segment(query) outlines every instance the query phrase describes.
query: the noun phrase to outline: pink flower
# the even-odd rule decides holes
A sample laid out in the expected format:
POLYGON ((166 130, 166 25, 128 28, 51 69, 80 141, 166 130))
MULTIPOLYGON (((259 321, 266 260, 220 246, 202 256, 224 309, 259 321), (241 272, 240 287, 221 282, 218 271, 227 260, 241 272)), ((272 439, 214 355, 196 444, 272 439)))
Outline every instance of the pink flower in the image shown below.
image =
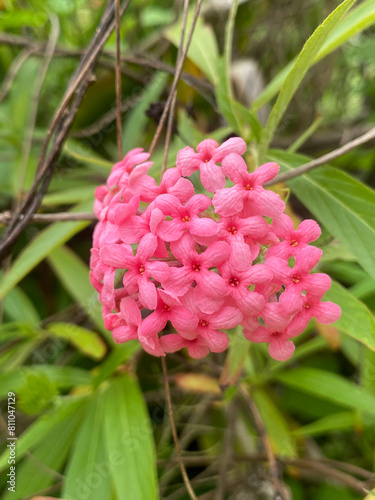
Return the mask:
POLYGON ((219 226, 212 218, 197 216, 210 207, 211 201, 208 196, 197 194, 199 195, 192 196, 186 205, 182 205, 178 198, 172 195, 165 194, 159 196, 155 202, 155 206, 159 208, 166 216, 172 217, 172 220, 161 221, 158 225, 156 232, 159 237, 168 242, 175 241, 181 238, 183 234, 187 231, 192 235, 203 236, 211 236, 215 234, 219 231, 219 226))
POLYGON ((138 246, 136 257, 128 252, 128 245, 108 245, 102 248, 100 255, 103 262, 120 269, 127 269, 123 279, 123 283, 129 294, 135 294, 139 289, 139 300, 144 307, 151 309, 155 309, 157 304, 157 294, 154 282, 150 281, 151 277, 160 282, 167 279, 169 275, 169 267, 165 262, 151 261, 149 260, 154 254, 157 247, 157 238, 151 234, 143 236, 138 246))
POLYGON ((225 177, 221 168, 216 164, 221 162, 230 153, 237 153, 241 155, 246 151, 246 145, 242 138, 231 138, 226 141, 219 147, 217 142, 211 139, 203 140, 197 147, 198 154, 191 147, 186 147, 178 152, 176 164, 183 176, 189 176, 195 171, 199 169, 201 181, 206 190, 214 193, 217 189, 225 187, 225 177))
POLYGON ((216 242, 209 246, 205 251, 200 254, 194 249, 194 242, 189 234, 185 234, 179 241, 171 243, 171 250, 173 254, 183 265, 183 267, 171 267, 168 279, 162 282, 164 288, 176 296, 179 297, 185 294, 194 281, 197 283, 194 292, 195 299, 200 309, 206 313, 213 313, 223 304, 225 296, 225 283, 222 277, 218 274, 210 270, 224 262, 229 257, 230 251, 229 245, 225 242, 216 242))
POLYGON ((168 321, 170 321, 178 333, 185 338, 191 339, 196 337, 195 331, 198 324, 198 317, 181 304, 180 300, 164 290, 158 288, 158 303, 155 311, 145 318, 140 328, 139 332, 142 337, 147 337, 155 335, 164 329, 168 321))
POLYGON ((263 309, 262 316, 267 326, 259 326, 253 331, 244 329, 243 333, 246 338, 253 342, 261 343, 265 342, 269 344, 269 353, 271 357, 279 361, 286 361, 291 357, 295 349, 294 343, 290 340, 294 335, 289 332, 288 327, 290 319, 287 315, 285 317, 279 303, 268 303, 263 309))
POLYGON ((135 148, 127 153, 124 158, 124 159, 117 163, 113 166, 112 171, 107 180, 107 186, 110 188, 120 188, 128 182, 129 176, 135 166, 141 164, 147 160, 150 156, 150 153, 144 152, 142 148, 135 148))
POLYGON ((279 166, 275 163, 267 163, 261 166, 253 173, 248 173, 247 166, 242 157, 237 154, 233 153, 225 157, 222 164, 224 173, 234 182, 235 186, 229 188, 219 189, 213 197, 213 204, 217 213, 224 217, 235 215, 245 210, 243 216, 258 215, 264 215, 270 217, 274 217, 280 215, 285 208, 285 204, 275 192, 263 189, 262 185, 276 176, 279 171, 279 166))
POLYGON ((294 230, 293 220, 285 214, 282 214, 278 217, 273 219, 272 225, 273 229, 277 236, 283 240, 272 246, 267 250, 266 258, 273 256, 288 259, 292 256, 298 255, 302 249, 306 248, 307 244, 318 239, 321 233, 320 227, 315 221, 307 219, 300 224, 297 230, 294 230))
POLYGON ((268 342, 271 356, 280 360, 287 360, 294 351, 293 337, 300 334, 312 316, 326 324, 338 319, 341 309, 333 303, 320 301, 330 285, 330 278, 324 274, 310 274, 321 256, 321 250, 308 244, 319 237, 320 229, 314 221, 303 221, 295 231, 291 219, 283 213, 285 204, 276 193, 263 189, 263 184, 275 177, 279 170, 277 163, 266 163, 250 174, 241 155, 247 147, 242 139, 233 137, 220 146, 214 140, 206 140, 199 144, 196 152, 190 148, 181 149, 177 158, 177 167, 165 171, 159 185, 149 174, 150 167, 149 154, 138 148, 129 152, 122 161, 115 164, 106 184, 95 191, 95 210, 99 221, 94 231, 90 263, 90 280, 99 295, 105 327, 111 331, 117 343, 138 339, 145 351, 154 356, 162 356, 186 347, 191 357, 202 358, 210 352, 221 352, 227 348, 229 339, 223 330, 241 325, 246 338, 255 342, 268 342), (204 194, 194 195, 194 186, 181 175, 188 175, 199 169, 203 186, 215 193, 212 200, 204 194), (168 321, 176 332, 166 335, 164 331, 168 321), (235 186, 225 189, 226 174, 235 186), (273 217, 272 223, 263 217, 273 217), (252 265, 257 257, 260 263, 252 265))
POLYGON ((245 238, 251 238, 255 240, 267 233, 269 227, 266 221, 262 217, 257 216, 241 219, 233 215, 232 217, 224 218, 219 222, 220 232, 218 236, 226 241, 230 245, 231 249, 230 263, 238 270, 243 271, 249 268, 253 260, 251 250, 249 246, 245 241, 245 238))
POLYGON ((276 257, 271 257, 267 259, 265 264, 273 271, 273 282, 285 286, 285 291, 281 295, 279 300, 286 313, 292 314, 302 307, 303 302, 302 297, 302 291, 310 292, 316 295, 323 295, 330 287, 331 281, 328 275, 320 273, 310 274, 311 269, 316 265, 322 254, 321 250, 315 247, 308 246, 301 250, 296 258, 295 264, 293 268, 288 267, 287 261, 276 257))
POLYGON ((263 308, 265 304, 265 300, 262 295, 248 288, 254 284, 261 284, 270 283, 272 279, 272 272, 264 265, 259 264, 252 266, 247 271, 239 271, 229 264, 225 263, 219 267, 220 272, 225 282, 226 286, 227 304, 234 305, 245 315, 253 315, 259 313, 263 308), (228 296, 233 300, 228 301, 228 296))
POLYGON ((129 188, 133 194, 139 194, 143 202, 151 202, 159 195, 168 193, 175 196, 177 198, 183 203, 189 200, 194 194, 194 186, 188 179, 182 178, 179 169, 175 168, 168 169, 163 175, 160 185, 158 186, 154 178, 145 174, 149 170, 149 166, 146 170, 140 166, 135 168, 129 178, 129 188))
POLYGON ((200 359, 208 355, 210 351, 204 339, 198 336, 197 338, 190 340, 186 339, 178 334, 170 334, 160 337, 160 345, 165 353, 172 353, 180 350, 183 348, 187 348, 189 356, 195 359, 200 359))
POLYGON ((120 314, 118 315, 119 319, 116 325, 112 330, 112 335, 116 343, 122 343, 134 339, 138 338, 138 329, 142 322, 141 312, 140 312, 139 308, 134 299, 128 297, 121 299, 120 306, 120 314))
POLYGON ((314 317, 321 323, 326 324, 334 323, 340 318, 341 310, 337 304, 328 301, 322 302, 320 296, 318 296, 308 293, 302 299, 303 305, 301 309, 293 318, 289 326, 288 331, 289 332, 297 335, 305 330, 311 318, 314 317))

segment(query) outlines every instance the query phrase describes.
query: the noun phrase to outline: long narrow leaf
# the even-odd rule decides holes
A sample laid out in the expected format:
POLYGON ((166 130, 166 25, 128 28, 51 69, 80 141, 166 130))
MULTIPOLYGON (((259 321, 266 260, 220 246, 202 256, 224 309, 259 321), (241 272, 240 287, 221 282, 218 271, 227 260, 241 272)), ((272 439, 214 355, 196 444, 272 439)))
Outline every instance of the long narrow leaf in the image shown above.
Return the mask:
POLYGON ((326 41, 331 32, 339 23, 350 8, 355 2, 355 0, 345 0, 334 10, 314 32, 305 44, 284 83, 281 89, 277 100, 272 109, 266 125, 263 132, 259 148, 259 156, 261 161, 264 156, 279 123, 286 110, 289 103, 295 93, 306 73, 326 41))

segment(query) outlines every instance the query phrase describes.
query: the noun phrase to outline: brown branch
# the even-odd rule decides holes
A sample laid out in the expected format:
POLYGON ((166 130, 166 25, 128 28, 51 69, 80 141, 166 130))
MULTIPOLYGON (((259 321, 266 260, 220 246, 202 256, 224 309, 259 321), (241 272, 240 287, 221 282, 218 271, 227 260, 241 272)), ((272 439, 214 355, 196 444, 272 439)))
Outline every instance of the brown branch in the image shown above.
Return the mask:
MULTIPOLYGON (((86 212, 59 212, 61 213, 33 214, 30 220, 31 222, 40 223, 48 223, 66 221, 82 221, 86 220, 91 221, 97 221, 97 218, 94 213, 86 212)), ((9 210, 4 212, 0 213, 0 224, 7 224, 11 221, 13 216, 9 210)), ((20 219, 22 221, 22 215, 20 219)))
MULTIPOLYGON (((35 56, 39 56, 43 55, 45 48, 45 43, 36 41, 28 38, 3 32, 0 36, 0 43, 10 45, 21 47, 27 47, 35 56)), ((143 57, 131 55, 126 57, 121 55, 121 63, 127 63, 149 68, 160 70, 174 75, 175 69, 173 66, 145 55, 143 57)), ((213 87, 209 81, 195 77, 186 72, 182 72, 180 78, 193 88, 203 89, 212 93, 213 87)), ((56 47, 55 56, 60 57, 80 57, 85 54, 85 50, 69 49, 61 47, 56 47)), ((115 65, 100 58, 97 63, 107 68, 115 69, 115 65)), ((116 56, 114 52, 106 50, 102 52, 101 56, 114 60, 116 56)), ((127 75, 127 71, 122 67, 121 72, 127 75)))
POLYGON ((166 119, 168 114, 169 110, 173 97, 173 95, 176 90, 177 86, 188 51, 191 42, 195 27, 199 14, 202 2, 202 0, 198 0, 194 14, 194 16, 187 41, 180 59, 178 62, 172 86, 161 117, 157 128, 154 135, 151 145, 149 149, 150 154, 152 154, 156 146, 158 141, 166 119))
MULTIPOLYGON (((362 471, 370 476, 367 481, 363 481, 341 471, 329 466, 333 461, 339 467, 344 468, 353 466, 349 464, 324 459, 320 461, 315 459, 295 458, 289 458, 277 457, 277 461, 281 464, 287 466, 292 466, 310 473, 322 481, 332 480, 347 486, 355 491, 363 494, 367 490, 373 488, 375 481, 375 474, 362 470, 362 471)), ((186 456, 182 457, 184 465, 188 467, 203 467, 212 465, 218 458, 209 454, 205 456, 186 456)), ((247 462, 251 463, 268 462, 268 457, 264 455, 236 455, 232 458, 238 462, 247 462)), ((169 459, 158 459, 158 465, 163 466, 169 463, 169 459)))
MULTIPOLYGON (((47 189, 52 175, 54 163, 59 156, 65 140, 68 134, 76 113, 92 77, 92 71, 99 55, 114 28, 115 22, 113 8, 113 4, 110 0, 105 9, 98 27, 72 78, 71 82, 47 132, 38 163, 37 173, 32 186, 25 198, 20 208, 16 211, 0 246, 0 256, 5 255, 11 246, 26 226, 38 208, 47 189), (52 147, 49 146, 53 135, 54 137, 52 147)), ((131 0, 125 0, 120 12, 123 13, 131 0)))
POLYGON ((280 174, 274 179, 264 184, 267 186, 273 185, 277 183, 286 181, 306 173, 341 156, 342 156, 355 148, 375 138, 375 127, 374 127, 364 134, 349 142, 345 145, 326 154, 318 158, 287 172, 280 174))
POLYGON ((121 97, 121 59, 120 36, 120 0, 115 0, 115 9, 116 29, 115 27, 116 35, 116 112, 117 134, 117 140, 118 160, 121 161, 123 156, 122 149, 122 119, 121 112, 122 114, 121 97))
POLYGON ((282 485, 279 476, 279 472, 276 458, 274 453, 260 413, 250 394, 244 386, 239 385, 239 390, 242 396, 248 405, 254 418, 254 421, 263 444, 270 470, 272 483, 273 485, 275 496, 275 500, 284 500, 282 485))
POLYGON ((175 423, 173 410, 168 377, 166 362, 165 357, 161 358, 165 390, 166 396, 171 427, 173 437, 178 460, 182 476, 187 490, 189 495, 192 500, 197 500, 197 498, 192 487, 185 467, 183 461, 175 423))
MULTIPOLYGON (((167 126, 163 159, 161 171, 162 176, 166 169, 168 160, 168 155, 173 126, 174 114, 175 107, 177 94, 177 84, 176 87, 172 94, 170 107, 167 126)), ((179 46, 178 48, 177 61, 176 68, 180 64, 182 56, 186 28, 188 16, 189 4, 189 0, 184 0, 183 16, 181 33, 179 46)), ((177 83, 178 85, 179 76, 177 79, 177 83)))

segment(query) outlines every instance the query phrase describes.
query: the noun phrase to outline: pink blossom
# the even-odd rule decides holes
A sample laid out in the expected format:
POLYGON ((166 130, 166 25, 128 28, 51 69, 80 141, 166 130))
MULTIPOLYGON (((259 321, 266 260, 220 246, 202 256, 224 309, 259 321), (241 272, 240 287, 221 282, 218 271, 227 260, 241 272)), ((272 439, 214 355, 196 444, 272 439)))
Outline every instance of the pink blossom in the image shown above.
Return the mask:
POLYGON ((216 164, 221 162, 230 153, 237 153, 241 155, 246 151, 246 145, 242 138, 231 138, 226 141, 219 147, 217 142, 211 139, 203 140, 197 147, 198 154, 191 147, 186 147, 178 152, 176 165, 181 171, 182 175, 189 176, 195 171, 199 169, 201 181, 206 190, 214 193, 217 189, 225 187, 225 177, 221 168, 216 164))
POLYGON ((262 316, 267 326, 259 326, 253 330, 244 330, 244 336, 249 340, 253 342, 260 343, 264 342, 269 344, 269 353, 272 358, 281 361, 286 361, 291 357, 295 349, 293 342, 289 339, 296 335, 294 335, 289 332, 288 325, 290 321, 290 317, 284 315, 279 303, 268 303, 263 309, 262 316))
POLYGON ((285 204, 275 192, 263 189, 262 185, 276 176, 279 171, 279 166, 275 163, 267 163, 261 166, 253 173, 248 173, 247 166, 242 157, 237 154, 233 153, 225 157, 222 164, 223 172, 233 181, 235 185, 229 188, 219 189, 215 194, 213 198, 213 204, 216 210, 221 216, 225 217, 234 215, 244 211, 244 216, 257 215, 264 215, 270 217, 274 217, 280 215, 285 208, 285 204))
POLYGON ((198 317, 181 304, 180 300, 164 290, 158 288, 158 302, 155 311, 145 318, 140 328, 139 332, 142 337, 147 337, 155 335, 164 329, 168 321, 170 321, 178 333, 185 338, 191 339, 196 337, 195 331, 198 324, 198 317))
POLYGON ((245 315, 253 315, 258 313, 263 309, 265 302, 264 296, 248 288, 254 284, 261 284, 270 283, 272 279, 272 272, 264 265, 259 264, 252 266, 247 271, 238 271, 227 262, 219 267, 220 272, 226 284, 226 288, 227 304, 234 305, 245 315), (230 296, 231 301, 227 300, 230 296))
POLYGON ((138 338, 138 329, 142 322, 141 313, 138 306, 135 301, 135 300, 129 297, 121 299, 120 306, 120 313, 118 316, 118 320, 115 325, 112 329, 112 335, 116 343, 122 343, 134 339, 138 338))
POLYGON ((271 257, 266 260, 266 264, 273 272, 273 282, 285 285, 285 291, 281 295, 279 300, 286 312, 293 313, 302 307, 302 291, 311 292, 317 295, 323 295, 330 287, 331 281, 328 275, 320 273, 310 274, 310 272, 315 266, 322 255, 322 251, 315 247, 308 246, 300 251, 297 257, 293 268, 288 267, 287 261, 276 257, 271 257))
POLYGON ((127 245, 108 245, 102 248, 100 255, 104 263, 122 269, 127 269, 123 279, 123 283, 129 294, 133 294, 139 291, 139 299, 143 306, 151 309, 155 309, 157 304, 157 294, 154 282, 150 281, 150 278, 154 278, 158 282, 168 279, 169 274, 169 267, 165 262, 151 261, 149 260, 154 254, 157 247, 157 238, 150 233, 142 237, 135 256, 126 249, 127 245))
POLYGON ((303 304, 301 309, 292 319, 288 329, 290 333, 298 334, 305 330, 311 318, 315 317, 320 323, 327 324, 333 323, 339 319, 341 314, 341 309, 337 304, 327 301, 322 302, 320 296, 318 296, 308 293, 302 299, 303 304))
POLYGON ((160 222, 156 231, 157 235, 164 240, 169 242, 179 240, 186 231, 192 235, 203 236, 211 236, 215 234, 219 231, 219 226, 213 219, 206 217, 199 217, 199 214, 208 209, 211 204, 211 199, 207 196, 198 194, 191 197, 192 198, 184 206, 174 195, 165 194, 159 196, 154 205, 159 208, 167 216, 169 216, 173 219, 160 222))
POLYGON ((169 277, 162 282, 163 286, 175 296, 180 297, 186 293, 194 281, 197 285, 194 289, 195 299, 200 309, 206 313, 213 313, 223 304, 225 295, 225 283, 222 277, 211 269, 221 264, 229 257, 230 251, 229 245, 225 242, 216 242, 209 246, 205 251, 200 254, 196 251, 193 239, 190 235, 186 234, 179 241, 171 243, 171 250, 173 254, 183 265, 183 267, 171 267, 169 277))
POLYGON ((323 252, 309 244, 320 236, 320 228, 314 221, 303 221, 295 231, 291 219, 282 213, 286 205, 276 193, 264 189, 263 184, 275 177, 279 170, 277 163, 266 163, 250 174, 241 156, 247 145, 239 138, 232 138, 220 146, 214 140, 205 140, 194 150, 188 147, 179 152, 176 167, 165 171, 159 184, 149 174, 150 167, 149 154, 138 148, 129 152, 122 161, 115 164, 106 184, 95 191, 95 210, 99 221, 94 231, 90 263, 90 280, 99 295, 105 327, 111 331, 117 343, 138 339, 145 351, 157 357, 186 347, 191 358, 202 358, 210 352, 221 352, 227 348, 230 337, 222 330, 242 326, 245 337, 254 342, 268 342, 271 357, 281 360, 289 359, 294 350, 293 338, 305 329, 312 316, 324 323, 336 321, 340 315, 340 307, 330 302, 322 302, 322 297, 330 285, 330 278, 323 273, 310 274, 323 252), (203 186, 214 194, 213 199, 203 194, 194 195, 194 188, 190 181, 182 177, 199 169, 203 186), (234 183, 233 187, 225 188, 226 175, 234 183), (175 332, 164 334, 168 321, 175 332))
POLYGON ((307 247, 307 244, 318 239, 321 233, 320 227, 315 221, 307 219, 300 224, 297 230, 294 230, 293 220, 285 214, 282 214, 278 217, 273 219, 272 227, 276 235, 283 240, 270 247, 267 251, 266 258, 273 256, 285 259, 298 255, 301 250, 307 247))
POLYGON ((129 189, 134 194, 139 194, 143 202, 151 202, 159 195, 168 193, 178 198, 183 203, 189 200, 194 194, 194 186, 188 179, 182 178, 179 169, 175 168, 168 169, 163 175, 160 185, 157 184, 154 178, 146 174, 146 170, 140 166, 135 168, 129 178, 129 189))
POLYGON ((243 271, 249 268, 253 259, 253 254, 249 245, 245 240, 246 237, 248 242, 250 238, 255 240, 267 233, 269 227, 266 221, 260 216, 256 216, 243 219, 235 216, 224 218, 219 222, 220 230, 219 236, 229 244, 231 249, 230 263, 238 270, 243 271))

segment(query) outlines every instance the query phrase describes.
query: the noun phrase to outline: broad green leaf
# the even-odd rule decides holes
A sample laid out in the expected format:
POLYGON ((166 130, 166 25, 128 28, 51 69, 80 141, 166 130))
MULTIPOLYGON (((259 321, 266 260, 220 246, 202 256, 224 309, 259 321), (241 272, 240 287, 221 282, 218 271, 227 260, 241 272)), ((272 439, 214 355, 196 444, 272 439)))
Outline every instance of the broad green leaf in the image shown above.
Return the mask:
POLYGON ((93 199, 95 190, 98 185, 90 185, 86 186, 82 186, 74 188, 67 190, 60 190, 52 192, 43 197, 43 206, 47 207, 54 206, 70 204, 79 203, 83 200, 88 199, 93 199))
POLYGON ((338 24, 346 13, 355 2, 355 0, 345 0, 332 12, 314 32, 305 44, 296 60, 281 89, 276 102, 272 109, 265 127, 263 131, 259 147, 259 156, 262 161, 279 123, 286 110, 289 103, 296 91, 309 68, 332 31, 338 24))
POLYGON ((99 330, 105 334, 108 339, 111 339, 109 332, 105 329, 98 298, 98 294, 91 284, 89 278, 89 270, 86 264, 70 249, 66 247, 61 247, 56 249, 49 255, 48 260, 54 271, 63 285, 70 294, 82 307, 92 319, 99 330))
MULTIPOLYGON (((374 249, 375 227, 375 192, 364 184, 345 173, 332 167, 325 166, 286 182, 293 192, 320 222, 354 255, 359 263, 371 276, 375 277, 375 254, 374 249)), ((271 151, 268 157, 271 161, 278 161, 283 172, 291 170, 295 167, 305 163, 310 160, 304 156, 278 151, 271 151)))
POLYGON ((19 287, 15 287, 7 295, 4 300, 4 311, 9 318, 13 321, 26 321, 34 324, 39 322, 40 317, 33 303, 27 294, 19 287))
MULTIPOLYGON (((204 23, 201 19, 198 18, 187 56, 207 77, 215 86, 218 82, 217 63, 219 53, 215 35, 212 28, 204 23)), ((181 37, 181 20, 177 24, 167 29, 164 33, 167 39, 168 39, 177 47, 179 46, 181 37)), ((192 15, 189 15, 188 25, 186 31, 185 44, 189 32, 192 19, 192 15)))
POLYGON ((40 342, 40 338, 35 338, 30 340, 26 340, 16 344, 3 352, 0 357, 0 371, 5 372, 11 371, 20 366, 25 362, 37 347, 40 342))
MULTIPOLYGON (((12 266, 5 276, 0 285, 0 299, 1 299, 47 256, 55 249, 65 243, 76 234, 89 225, 89 221, 75 221, 71 222, 60 222, 52 224, 37 235, 16 258, 12 266)), ((78 205, 71 210, 73 212, 92 211, 93 200, 88 200, 78 205)))
POLYGON ((104 428, 107 452, 118 459, 109 461, 109 465, 113 479, 116 493, 118 500, 154 500, 158 499, 156 476, 156 461, 152 429, 141 391, 136 381, 129 374, 123 374, 122 376, 114 379, 102 397, 102 403, 106 410, 104 428))
MULTIPOLYGON (((320 60, 341 46, 349 39, 353 36, 361 32, 370 26, 375 22, 375 0, 368 0, 363 2, 357 7, 347 14, 340 24, 334 29, 314 60, 312 64, 316 64, 320 60)), ((275 96, 282 86, 294 65, 296 58, 282 70, 275 77, 267 86, 262 93, 253 104, 253 109, 257 110, 269 101, 275 96)))
POLYGON ((34 450, 31 456, 25 457, 21 464, 17 464, 16 481, 16 498, 13 492, 8 491, 3 495, 2 500, 10 500, 26 498, 46 488, 56 482, 56 478, 61 481, 61 477, 58 473, 61 469, 65 462, 70 449, 75 440, 78 426, 82 418, 82 412, 79 408, 77 411, 51 428, 49 432, 45 434, 44 438, 34 450))
POLYGON ((365 412, 375 416, 375 395, 368 391, 340 376, 331 372, 313 368, 304 368, 300 367, 277 375, 274 378, 289 386, 297 389, 305 393, 312 394, 325 400, 330 401, 340 406, 365 412))
POLYGON ((168 74, 159 72, 153 76, 150 82, 140 95, 137 103, 128 114, 124 122, 123 134, 122 138, 123 150, 126 152, 138 146, 142 143, 142 135, 149 120, 146 112, 150 105, 152 103, 158 100, 164 88, 168 78, 168 74))
POLYGON ((104 167, 100 168, 99 172, 107 172, 113 167, 113 163, 103 158, 90 147, 83 143, 77 140, 69 139, 65 144, 63 148, 63 153, 72 158, 80 162, 89 166, 104 167))
MULTIPOLYGON (((60 405, 46 413, 35 421, 18 437, 17 444, 17 459, 19 460, 28 452, 32 452, 60 422, 65 421, 65 425, 69 425, 70 420, 82 407, 86 399, 81 397, 79 399, 66 396, 59 398, 60 405)), ((0 470, 2 470, 8 466, 9 453, 7 449, 0 457, 0 470)))
POLYGON ((299 436, 312 436, 328 434, 328 433, 340 430, 350 429, 356 426, 358 422, 358 416, 353 412, 341 412, 339 413, 335 413, 324 417, 309 424, 300 427, 294 430, 292 434, 299 436))
POLYGON ((106 345, 98 334, 87 329, 72 323, 50 323, 46 328, 50 333, 60 338, 66 339, 85 355, 95 360, 99 360, 103 358, 107 351, 106 345))
POLYGON ((45 373, 49 379, 61 388, 67 388, 80 385, 87 385, 91 384, 92 380, 91 374, 87 371, 83 369, 70 366, 38 365, 31 366, 28 366, 8 372, 0 374, 0 399, 7 395, 9 391, 16 392, 24 385, 28 375, 31 374, 45 373))
POLYGON ((362 302, 357 299, 346 289, 334 280, 330 289, 324 296, 324 300, 329 300, 338 304, 341 308, 341 318, 333 325, 338 329, 354 338, 368 347, 375 352, 375 321, 371 312, 362 302))
POLYGON ((245 339, 242 333, 242 327, 236 327, 231 334, 228 352, 220 378, 220 385, 227 386, 235 384, 239 377, 244 367, 245 361, 248 355, 250 344, 247 339, 245 339))
POLYGON ((94 387, 97 387, 103 382, 111 375, 113 374, 120 365, 124 364, 131 359, 134 354, 139 351, 141 347, 140 343, 136 340, 132 340, 120 345, 116 344, 112 350, 98 368, 98 371, 95 371, 94 379, 93 381, 94 387))
POLYGON ((73 448, 67 468, 65 472, 66 478, 61 498, 71 498, 77 500, 110 500, 111 496, 111 483, 110 466, 105 447, 104 436, 104 424, 103 419, 106 409, 100 393, 96 393, 89 404, 85 415, 80 426, 73 448))
POLYGON ((258 389, 251 394, 258 408, 274 449, 278 455, 286 457, 295 457, 297 454, 294 441, 287 423, 283 415, 275 404, 265 391, 258 389))

